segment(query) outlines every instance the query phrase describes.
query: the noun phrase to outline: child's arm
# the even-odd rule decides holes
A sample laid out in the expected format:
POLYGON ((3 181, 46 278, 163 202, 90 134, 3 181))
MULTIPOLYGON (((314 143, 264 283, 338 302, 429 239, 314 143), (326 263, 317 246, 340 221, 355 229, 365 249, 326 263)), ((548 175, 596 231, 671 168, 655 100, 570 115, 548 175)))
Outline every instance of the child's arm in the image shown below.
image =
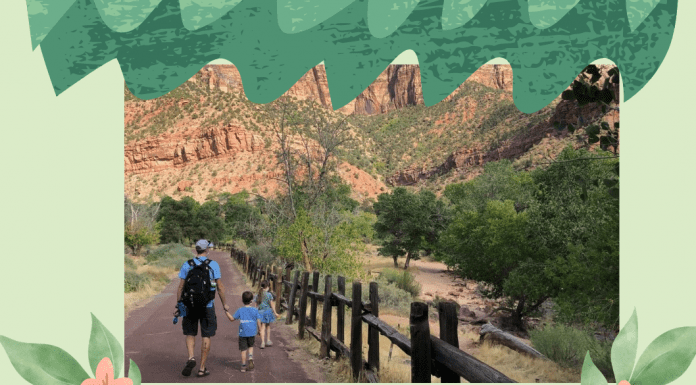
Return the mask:
POLYGON ((235 321, 236 319, 228 312, 230 311, 225 311, 227 318, 231 321, 235 321))

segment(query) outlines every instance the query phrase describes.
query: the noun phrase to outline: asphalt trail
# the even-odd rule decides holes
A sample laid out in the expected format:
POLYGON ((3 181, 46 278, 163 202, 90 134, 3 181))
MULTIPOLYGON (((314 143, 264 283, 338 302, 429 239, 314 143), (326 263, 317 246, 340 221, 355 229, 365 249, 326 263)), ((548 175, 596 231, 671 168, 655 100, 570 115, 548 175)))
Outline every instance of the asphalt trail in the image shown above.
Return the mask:
MULTIPOLYGON (((206 365, 211 374, 201 378, 196 377, 198 365, 189 378, 180 375, 187 359, 185 340, 181 327, 181 317, 176 325, 172 324, 176 293, 180 281, 177 277, 162 292, 141 308, 132 311, 125 321, 125 356, 127 364, 132 359, 140 369, 143 383, 179 383, 183 382, 204 383, 270 383, 281 382, 298 383, 315 382, 305 372, 301 365, 291 359, 287 353, 295 349, 278 330, 272 330, 272 338, 274 346, 259 350, 260 338, 257 337, 254 352, 255 370, 240 373, 241 360, 238 344, 238 322, 231 323, 225 315, 219 297, 216 297, 215 304, 218 326, 216 334, 211 340, 211 348, 206 365)), ((233 265, 229 253, 221 251, 211 251, 208 257, 219 263, 226 296, 232 314, 238 307, 242 307, 241 293, 249 288, 244 284, 243 275, 233 265)), ((200 364, 200 354, 201 340, 199 331, 195 347, 196 360, 200 364)))

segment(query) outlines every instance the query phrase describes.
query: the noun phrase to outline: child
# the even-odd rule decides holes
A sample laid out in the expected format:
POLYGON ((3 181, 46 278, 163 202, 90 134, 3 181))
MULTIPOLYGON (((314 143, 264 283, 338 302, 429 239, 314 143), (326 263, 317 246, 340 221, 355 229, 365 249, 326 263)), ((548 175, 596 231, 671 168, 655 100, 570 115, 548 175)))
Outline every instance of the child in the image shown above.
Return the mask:
POLYGON ((242 361, 241 372, 246 372, 247 368, 246 362, 247 360, 247 349, 249 361, 248 369, 251 370, 254 368, 253 357, 253 347, 260 322, 260 315, 256 308, 251 306, 253 298, 253 293, 249 291, 245 291, 242 295, 242 299, 245 306, 238 309, 233 316, 226 310, 226 315, 230 321, 240 320, 239 333, 239 348, 241 352, 242 361))
POLYGON ((256 297, 256 302, 258 306, 258 310, 260 315, 260 333, 262 341, 260 347, 262 350, 267 346, 272 346, 272 342, 270 339, 270 324, 275 321, 277 317, 279 317, 275 310, 274 296, 269 291, 270 286, 268 280, 263 280, 260 284, 259 292, 256 297), (268 336, 266 338, 266 331, 268 336))

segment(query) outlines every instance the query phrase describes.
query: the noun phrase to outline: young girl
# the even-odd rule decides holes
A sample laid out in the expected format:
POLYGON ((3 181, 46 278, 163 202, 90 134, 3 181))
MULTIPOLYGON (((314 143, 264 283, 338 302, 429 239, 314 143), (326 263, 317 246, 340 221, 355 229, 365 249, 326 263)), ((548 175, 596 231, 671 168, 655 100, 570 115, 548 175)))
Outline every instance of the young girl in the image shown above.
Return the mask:
POLYGON ((275 321, 277 317, 279 317, 275 310, 275 303, 273 294, 269 292, 269 283, 267 280, 263 280, 260 284, 259 292, 256 297, 261 324, 260 329, 261 343, 260 348, 263 349, 267 346, 272 346, 272 342, 270 339, 270 324, 275 321))

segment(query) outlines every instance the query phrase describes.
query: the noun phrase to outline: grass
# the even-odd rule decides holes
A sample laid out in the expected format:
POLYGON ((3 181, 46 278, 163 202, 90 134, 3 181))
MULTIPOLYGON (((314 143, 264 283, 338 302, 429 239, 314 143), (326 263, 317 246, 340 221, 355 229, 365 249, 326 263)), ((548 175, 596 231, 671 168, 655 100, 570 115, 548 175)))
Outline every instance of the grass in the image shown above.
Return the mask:
POLYGON ((579 370, 582 368, 586 352, 590 352, 593 361, 599 370, 603 372, 606 376, 612 376, 613 372, 610 358, 611 348, 611 344, 607 342, 601 342, 596 339, 592 333, 586 330, 576 328, 560 324, 556 324, 544 328, 530 331, 530 336, 533 346, 540 352, 563 367, 579 370))
POLYGON ((124 261, 124 304, 125 316, 127 317, 130 311, 144 304, 146 300, 161 292, 171 280, 175 278, 179 268, 186 261, 194 256, 188 247, 178 244, 167 244, 156 248, 145 257, 134 257, 126 255, 124 261))

